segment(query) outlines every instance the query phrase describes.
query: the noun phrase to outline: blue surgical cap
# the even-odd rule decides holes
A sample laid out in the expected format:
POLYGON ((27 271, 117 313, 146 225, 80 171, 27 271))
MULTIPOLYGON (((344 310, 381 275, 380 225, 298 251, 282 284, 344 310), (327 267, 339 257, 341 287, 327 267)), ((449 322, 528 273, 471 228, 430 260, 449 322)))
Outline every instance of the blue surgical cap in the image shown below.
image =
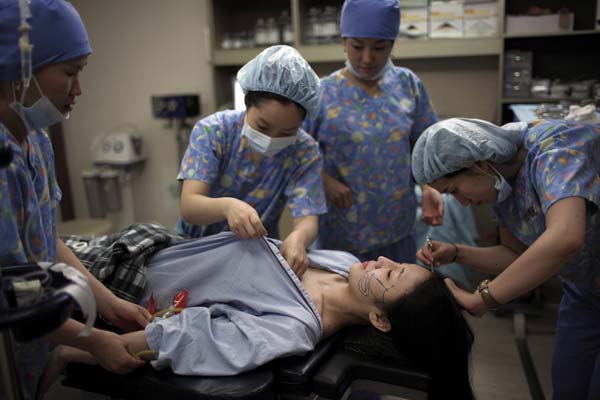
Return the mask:
POLYGON ((527 127, 527 123, 511 123, 500 127, 484 120, 460 118, 453 118, 444 120, 432 125, 423 132, 414 146, 412 157, 412 170, 414 178, 418 184, 427 184, 450 173, 469 167, 477 161, 489 161, 497 163, 502 163, 510 161, 516 153, 523 139, 523 134, 527 127))
POLYGON ((245 93, 249 91, 263 91, 277 94, 287 98, 303 106, 311 119, 315 119, 320 110, 322 94, 322 89, 319 78, 304 58, 292 46, 278 45, 267 48, 240 69, 237 75, 238 80, 242 89, 245 93))
MULTIPOLYGON (((32 54, 32 67, 34 71, 46 65, 69 60, 90 54, 91 49, 86 31, 79 15, 72 5, 64 0, 30 0, 31 16, 29 23, 32 29, 29 34, 29 41, 33 45, 32 54)), ((20 36, 19 31, 20 19, 19 0, 0 0, 0 80, 21 80, 21 67, 20 50, 18 45, 20 36)))
POLYGON ((400 4, 399 0, 346 0, 343 5, 341 16, 340 28, 342 37, 368 38, 394 40, 398 37, 400 22, 400 4))

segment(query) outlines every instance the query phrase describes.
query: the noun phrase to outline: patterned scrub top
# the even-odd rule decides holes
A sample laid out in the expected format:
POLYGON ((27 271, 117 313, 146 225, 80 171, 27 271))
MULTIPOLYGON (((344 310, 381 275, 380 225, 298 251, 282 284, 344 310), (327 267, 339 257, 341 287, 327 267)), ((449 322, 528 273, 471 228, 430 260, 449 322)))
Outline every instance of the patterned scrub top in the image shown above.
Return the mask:
POLYGON ((411 148, 423 130, 437 121, 437 117, 424 86, 418 77, 407 68, 393 67, 385 73, 379 84, 380 93, 372 96, 344 76, 341 69, 322 79, 324 90, 322 112, 317 119, 308 123, 307 129, 319 142, 324 159, 324 171, 351 188, 355 204, 348 209, 339 209, 328 203, 328 213, 320 218, 319 240, 323 248, 336 249, 359 253, 373 250, 397 242, 412 233, 416 210, 414 187, 410 166, 411 148))
MULTIPOLYGON (((29 134, 21 146, 0 122, 0 143, 9 145, 13 154, 12 161, 7 167, 0 169, 0 265, 7 266, 39 261, 56 261, 56 208, 62 195, 55 178, 53 149, 48 135, 40 130, 29 134)), ((44 366, 48 345, 42 338, 27 342, 15 342, 15 359, 24 399, 34 399, 37 389, 37 385, 44 366)))
POLYGON ((523 243, 529 246, 546 230, 545 216, 551 205, 560 200, 570 197, 583 197, 587 204, 586 237, 585 244, 579 256, 564 267, 559 274, 561 278, 600 293, 600 287, 593 284, 593 280, 600 275, 600 181, 600 125, 590 125, 566 121, 539 121, 531 122, 524 134, 523 143, 527 153, 523 166, 511 184, 512 188, 511 195, 503 202, 496 205, 494 211, 499 225, 507 228, 523 243))
POLYGON ((9 166, 0 170, 0 265, 13 265, 36 261, 56 261, 56 209, 62 195, 55 178, 54 157, 51 143, 47 134, 40 130, 29 134, 22 147, 1 123, 0 126, 0 143, 9 144, 13 154, 13 159, 9 166))
MULTIPOLYGON (((246 112, 230 110, 216 113, 198 122, 192 130, 190 142, 181 164, 178 180, 192 179, 210 184, 210 197, 234 197, 247 203, 256 209, 270 237, 278 237, 278 223, 286 202, 294 218, 322 214, 327 211, 321 178, 322 160, 316 140, 300 129, 295 143, 271 157, 263 157, 255 164, 248 141, 241 134, 246 112)), ((176 226, 177 231, 193 237, 202 237, 228 230, 227 220, 206 226, 198 226, 186 223, 181 217, 176 226)))

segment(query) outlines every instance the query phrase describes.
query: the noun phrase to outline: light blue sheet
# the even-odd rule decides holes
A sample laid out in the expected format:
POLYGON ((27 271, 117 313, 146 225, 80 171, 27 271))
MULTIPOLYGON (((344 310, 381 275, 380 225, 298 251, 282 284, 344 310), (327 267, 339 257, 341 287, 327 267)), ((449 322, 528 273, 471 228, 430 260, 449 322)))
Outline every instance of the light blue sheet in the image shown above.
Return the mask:
MULTIPOLYGON (((316 308, 303 286, 277 249, 278 241, 264 239, 239 241, 230 231, 219 234, 189 241, 167 248, 157 253, 147 267, 147 288, 139 301, 144 305, 152 292, 156 299, 171 299, 174 294, 184 289, 189 289, 188 307, 178 315, 149 324, 144 333, 150 349, 159 350, 158 358, 153 364, 158 369, 169 367, 179 375, 211 375, 216 376, 233 375, 256 367, 283 356, 304 353, 313 349, 322 336, 322 322, 316 308)), ((348 253, 323 250, 309 251, 310 267, 326 269, 346 277, 350 266, 359 260, 348 253)))

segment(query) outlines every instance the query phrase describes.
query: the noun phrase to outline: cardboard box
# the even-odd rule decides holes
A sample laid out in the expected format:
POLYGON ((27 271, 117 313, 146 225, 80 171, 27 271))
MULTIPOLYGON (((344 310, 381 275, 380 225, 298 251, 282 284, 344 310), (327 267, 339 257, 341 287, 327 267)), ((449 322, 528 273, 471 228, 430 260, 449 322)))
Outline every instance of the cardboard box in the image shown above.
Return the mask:
POLYGON ((491 17, 487 18, 480 18, 464 19, 464 37, 493 37, 498 36, 498 17, 491 17))
POLYGON ((522 15, 516 16, 510 15, 506 17, 506 34, 511 34, 515 35, 522 34, 532 34, 551 33, 563 31, 569 31, 573 30, 573 14, 571 13, 564 16, 567 18, 566 27, 562 28, 560 25, 560 14, 554 14, 534 16, 528 16, 522 15))
POLYGON ((429 13, 427 7, 423 7, 419 8, 411 8, 402 10, 402 14, 400 26, 400 36, 415 37, 424 36, 428 34, 428 21, 429 13))
POLYGON ((486 2, 488 3, 465 4, 464 7, 464 19, 479 19, 484 18, 497 17, 498 11, 497 2, 486 2))
POLYGON ((429 0, 402 0, 401 3, 401 7, 402 17, 404 17, 405 8, 428 7, 429 0))
POLYGON ((453 1, 432 1, 430 5, 430 19, 434 21, 447 20, 462 19, 464 14, 464 1, 455 0, 453 1))
POLYGON ((430 21, 429 30, 429 36, 433 38, 455 38, 464 36, 464 21, 461 17, 460 19, 453 19, 443 20, 445 19, 432 20, 430 21))

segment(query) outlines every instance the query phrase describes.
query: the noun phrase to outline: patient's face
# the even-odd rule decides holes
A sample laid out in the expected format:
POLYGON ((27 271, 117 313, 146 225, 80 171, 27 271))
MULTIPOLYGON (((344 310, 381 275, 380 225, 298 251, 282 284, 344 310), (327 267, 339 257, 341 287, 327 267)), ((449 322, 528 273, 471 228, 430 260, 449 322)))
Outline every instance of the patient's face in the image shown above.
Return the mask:
POLYGON ((397 263, 384 257, 380 257, 375 261, 354 264, 350 269, 348 278, 351 292, 355 297, 379 306, 390 303, 409 293, 419 284, 431 276, 431 272, 415 264, 405 264, 397 263))

